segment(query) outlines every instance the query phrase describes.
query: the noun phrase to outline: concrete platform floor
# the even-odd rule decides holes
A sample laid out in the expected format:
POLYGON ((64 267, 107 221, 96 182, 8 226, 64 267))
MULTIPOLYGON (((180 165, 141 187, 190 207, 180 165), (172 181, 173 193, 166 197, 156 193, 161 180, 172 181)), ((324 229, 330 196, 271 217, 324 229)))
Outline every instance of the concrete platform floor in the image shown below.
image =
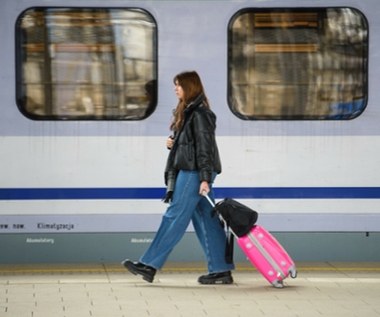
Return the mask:
POLYGON ((119 264, 45 265, 0 265, 0 317, 143 317, 147 316, 160 317, 182 316, 201 317, 265 316, 276 317, 364 317, 380 316, 380 263, 297 263, 298 276, 294 279, 287 278, 283 289, 277 289, 268 284, 260 274, 247 263, 237 264, 237 268, 233 273, 234 285, 198 285, 197 280, 198 276, 205 273, 204 263, 168 263, 165 268, 157 274, 154 282, 150 284, 129 273, 119 264))

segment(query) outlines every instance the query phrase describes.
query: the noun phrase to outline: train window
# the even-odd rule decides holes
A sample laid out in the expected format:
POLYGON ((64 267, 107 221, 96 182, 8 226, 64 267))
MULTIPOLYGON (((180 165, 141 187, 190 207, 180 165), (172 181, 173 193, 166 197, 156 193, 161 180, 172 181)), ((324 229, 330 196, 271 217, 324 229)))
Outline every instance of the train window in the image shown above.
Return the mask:
POLYGON ((357 9, 345 8, 287 9, 245 9, 234 15, 230 22, 228 32, 228 100, 231 111, 241 118, 251 120, 258 119, 281 120, 293 119, 308 120, 351 119, 357 117, 367 105, 368 24, 364 16, 357 9))
POLYGON ((17 103, 20 110, 28 117, 33 119, 56 120, 139 120, 148 117, 156 107, 157 95, 157 26, 151 15, 142 9, 100 8, 30 8, 21 14, 16 23, 17 81, 17 103))

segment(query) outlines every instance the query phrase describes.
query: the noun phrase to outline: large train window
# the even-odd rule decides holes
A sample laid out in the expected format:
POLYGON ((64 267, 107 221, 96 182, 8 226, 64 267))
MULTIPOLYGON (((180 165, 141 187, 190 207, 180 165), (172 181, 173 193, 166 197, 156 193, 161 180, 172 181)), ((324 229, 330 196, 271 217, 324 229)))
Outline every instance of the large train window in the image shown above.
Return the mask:
POLYGON ((288 9, 245 9, 234 15, 229 24, 228 43, 228 100, 231 110, 239 117, 245 119, 263 119, 278 120, 297 119, 306 120, 351 119, 357 117, 364 109, 367 103, 368 24, 364 16, 357 9, 347 8, 288 9))
POLYGON ((16 24, 17 44, 17 102, 20 109, 25 115, 33 119, 98 120, 137 120, 145 118, 155 109, 157 98, 157 26, 151 15, 142 9, 78 8, 30 8, 19 17, 16 24))

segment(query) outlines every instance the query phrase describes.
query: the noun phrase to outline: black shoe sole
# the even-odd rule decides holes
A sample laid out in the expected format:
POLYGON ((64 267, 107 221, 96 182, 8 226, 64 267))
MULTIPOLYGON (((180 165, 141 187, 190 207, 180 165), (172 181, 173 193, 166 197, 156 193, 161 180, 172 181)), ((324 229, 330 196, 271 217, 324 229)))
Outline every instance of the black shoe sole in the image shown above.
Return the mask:
POLYGON ((154 275, 153 277, 149 274, 147 274, 141 271, 136 270, 134 265, 133 264, 126 261, 123 261, 122 264, 128 271, 135 275, 141 275, 143 279, 144 280, 150 283, 152 283, 154 279, 154 275))
POLYGON ((197 281, 201 284, 205 285, 220 284, 232 284, 233 282, 233 278, 228 276, 226 277, 216 279, 212 279, 206 280, 208 279, 202 280, 197 281))

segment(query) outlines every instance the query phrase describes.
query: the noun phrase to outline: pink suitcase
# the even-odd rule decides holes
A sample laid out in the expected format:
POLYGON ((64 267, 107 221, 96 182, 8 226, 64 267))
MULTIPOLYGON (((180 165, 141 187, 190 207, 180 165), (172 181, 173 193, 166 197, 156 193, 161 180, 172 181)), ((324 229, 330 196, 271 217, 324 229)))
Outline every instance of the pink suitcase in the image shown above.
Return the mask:
POLYGON ((295 265, 292 259, 278 241, 265 229, 261 226, 255 225, 248 234, 236 239, 239 245, 250 261, 257 269, 275 288, 283 288, 283 280, 290 275, 294 279, 297 275, 297 273, 295 265))
MULTIPOLYGON (((241 222, 238 224, 234 222, 234 227, 239 231, 234 232, 232 226, 230 228, 241 248, 250 261, 257 269, 275 288, 283 288, 283 280, 290 275, 294 279, 297 275, 296 267, 292 259, 278 241, 265 229, 261 226, 253 224, 251 229, 241 222)), ((227 220, 223 216, 229 217, 230 215, 242 212, 239 207, 236 210, 236 203, 245 209, 250 208, 230 199, 219 202, 216 207, 214 203, 207 194, 204 195, 213 207, 221 220, 228 227, 227 223, 232 219, 227 220)), ((239 219, 246 221, 249 219, 244 217, 239 219)), ((255 211, 251 210, 251 212, 256 213, 255 211)))

